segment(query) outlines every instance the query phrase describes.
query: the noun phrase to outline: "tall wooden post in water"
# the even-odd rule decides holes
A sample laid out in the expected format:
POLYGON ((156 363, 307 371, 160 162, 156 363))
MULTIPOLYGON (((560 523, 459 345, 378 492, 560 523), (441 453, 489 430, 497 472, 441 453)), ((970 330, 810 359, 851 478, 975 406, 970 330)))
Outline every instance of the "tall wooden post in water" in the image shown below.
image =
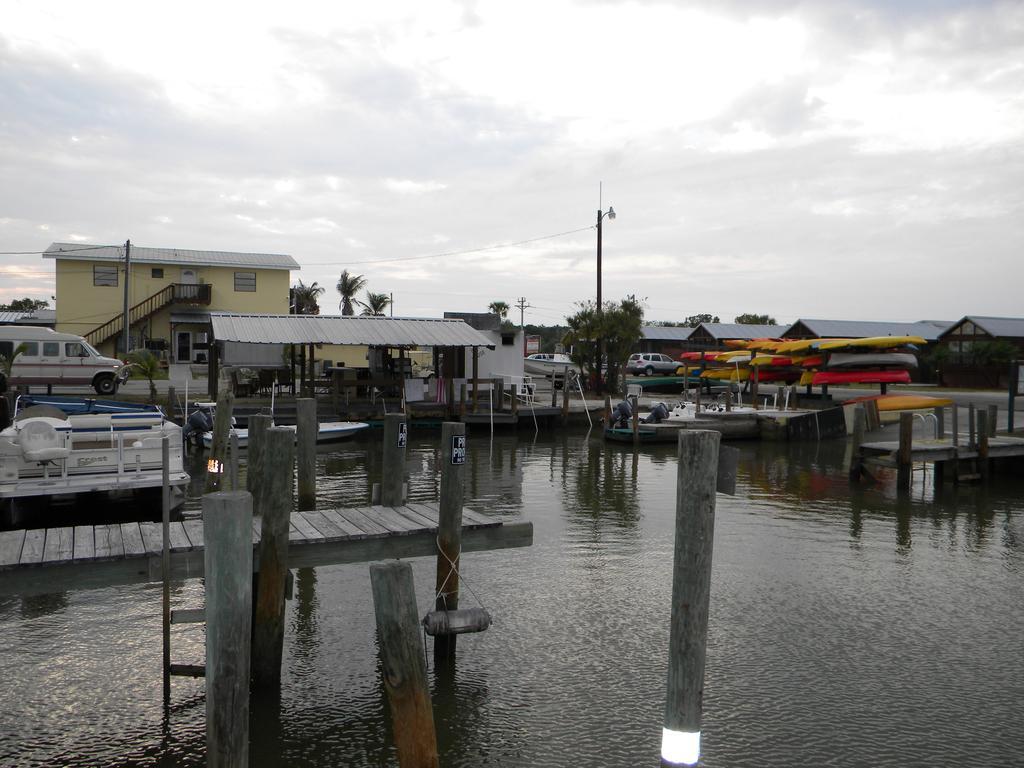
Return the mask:
POLYGON ((912 459, 913 414, 901 411, 899 425, 899 444, 897 454, 897 491, 907 491, 911 488, 912 459))
POLYGON ((717 471, 720 433, 708 430, 683 430, 679 434, 676 512, 667 688, 661 755, 663 762, 670 765, 695 764, 699 758, 703 687, 710 595, 717 471))
POLYGON ((235 491, 208 494, 203 497, 204 556, 206 603, 206 725, 207 765, 213 768, 244 768, 248 767, 249 719, 250 636, 252 612, 252 498, 248 492, 235 491))
MULTIPOLYGON (((465 461, 467 457, 466 426, 462 423, 445 422, 442 427, 442 456, 439 509, 438 553, 435 585, 436 601, 436 610, 452 611, 458 609, 459 593, 459 580, 458 571, 461 548, 461 536, 465 461)), ((434 640, 434 657, 437 664, 455 655, 457 635, 439 635, 434 640)))
POLYGON ((264 465, 271 469, 264 474, 261 484, 262 505, 258 584, 254 617, 252 659, 252 676, 254 684, 261 687, 279 686, 283 644, 285 605, 285 587, 287 576, 287 557, 290 517, 293 506, 293 477, 295 458, 295 441, 292 431, 283 427, 273 427, 264 432, 262 453, 264 465))
POLYGON ((218 400, 214 424, 211 447, 209 452, 207 473, 204 492, 209 493, 220 489, 220 484, 225 471, 225 458, 233 408, 233 394, 229 392, 218 400))
MULTIPOLYGON (((318 428, 316 402, 315 398, 301 398, 297 400, 296 460, 298 467, 298 510, 311 510, 316 508, 316 444, 318 428)), ((268 467, 275 466, 268 463, 268 467)))
POLYGON ((389 413, 384 416, 383 463, 381 475, 381 486, 380 503, 385 506, 402 506, 405 502, 405 461, 408 435, 406 414, 401 413, 389 413))
POLYGON ((264 440, 266 432, 272 424, 272 416, 259 414, 249 417, 248 437, 246 490, 248 490, 253 497, 254 516, 262 514, 263 495, 261 491, 261 484, 266 465, 263 461, 264 440))
POLYGON ((436 736, 428 687, 421 631, 418 619, 412 570, 407 562, 394 561, 369 566, 375 612, 384 686, 387 692, 400 768, 438 768, 436 736))

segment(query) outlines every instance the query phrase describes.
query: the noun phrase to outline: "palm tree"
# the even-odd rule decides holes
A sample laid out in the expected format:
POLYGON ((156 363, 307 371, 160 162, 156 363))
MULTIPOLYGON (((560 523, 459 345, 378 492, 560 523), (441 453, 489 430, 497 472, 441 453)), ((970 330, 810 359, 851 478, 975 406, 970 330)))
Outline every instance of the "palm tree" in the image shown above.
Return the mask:
POLYGON ((391 302, 389 295, 384 293, 376 293, 367 291, 365 302, 356 302, 363 307, 361 315, 368 316, 384 316, 387 309, 391 302))
POLYGON ((341 296, 340 307, 343 315, 349 316, 355 314, 352 303, 356 294, 365 287, 366 283, 365 277, 361 275, 352 275, 346 270, 341 272, 339 280, 336 287, 341 296))
POLYGON ((488 305, 488 309, 493 313, 498 315, 502 321, 507 319, 510 308, 506 302, 498 300, 492 302, 488 305))
POLYGON ((290 288, 292 314, 311 315, 320 315, 320 309, 317 300, 319 296, 325 293, 325 289, 319 286, 316 281, 307 286, 300 279, 297 286, 290 288))
POLYGON ((145 349, 138 349, 131 352, 126 356, 133 373, 147 379, 149 383, 151 403, 156 403, 158 395, 155 383, 155 378, 161 378, 161 369, 158 358, 151 352, 145 349))

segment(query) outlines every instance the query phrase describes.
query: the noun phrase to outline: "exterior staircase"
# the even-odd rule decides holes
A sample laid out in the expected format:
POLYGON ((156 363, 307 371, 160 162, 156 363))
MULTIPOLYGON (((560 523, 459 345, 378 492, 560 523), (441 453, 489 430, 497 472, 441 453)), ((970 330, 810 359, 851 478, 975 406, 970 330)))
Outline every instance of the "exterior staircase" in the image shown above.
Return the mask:
MULTIPOLYGON (((211 301, 211 284, 172 283, 129 309, 129 327, 153 315, 161 309, 172 304, 201 305, 209 305, 211 301)), ((112 319, 92 330, 85 335, 86 340, 95 347, 122 333, 124 326, 123 313, 119 313, 112 319)))

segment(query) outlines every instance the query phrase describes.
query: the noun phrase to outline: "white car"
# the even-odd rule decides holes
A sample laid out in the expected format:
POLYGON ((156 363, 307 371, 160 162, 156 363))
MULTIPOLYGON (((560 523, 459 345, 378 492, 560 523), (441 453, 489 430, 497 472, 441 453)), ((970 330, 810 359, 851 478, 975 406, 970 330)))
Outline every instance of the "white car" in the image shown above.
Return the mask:
POLYGON ((658 353, 638 353, 630 356, 626 365, 626 373, 634 375, 644 375, 651 376, 656 374, 665 375, 674 375, 681 364, 666 355, 658 353))

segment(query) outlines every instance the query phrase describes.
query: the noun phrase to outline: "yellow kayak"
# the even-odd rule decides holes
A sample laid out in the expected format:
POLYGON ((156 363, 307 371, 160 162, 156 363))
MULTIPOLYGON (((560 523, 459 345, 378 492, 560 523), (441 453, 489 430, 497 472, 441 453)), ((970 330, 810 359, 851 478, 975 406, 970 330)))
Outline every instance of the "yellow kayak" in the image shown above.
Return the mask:
POLYGON ((915 336, 882 336, 880 337, 867 337, 852 339, 820 340, 816 348, 822 351, 850 348, 861 348, 884 349, 905 346, 910 344, 922 346, 928 343, 923 337, 915 336))
POLYGON ((879 412, 887 412, 908 410, 929 409, 940 407, 952 406, 953 399, 911 394, 888 394, 852 399, 843 404, 853 404, 860 403, 873 399, 877 404, 879 412))

